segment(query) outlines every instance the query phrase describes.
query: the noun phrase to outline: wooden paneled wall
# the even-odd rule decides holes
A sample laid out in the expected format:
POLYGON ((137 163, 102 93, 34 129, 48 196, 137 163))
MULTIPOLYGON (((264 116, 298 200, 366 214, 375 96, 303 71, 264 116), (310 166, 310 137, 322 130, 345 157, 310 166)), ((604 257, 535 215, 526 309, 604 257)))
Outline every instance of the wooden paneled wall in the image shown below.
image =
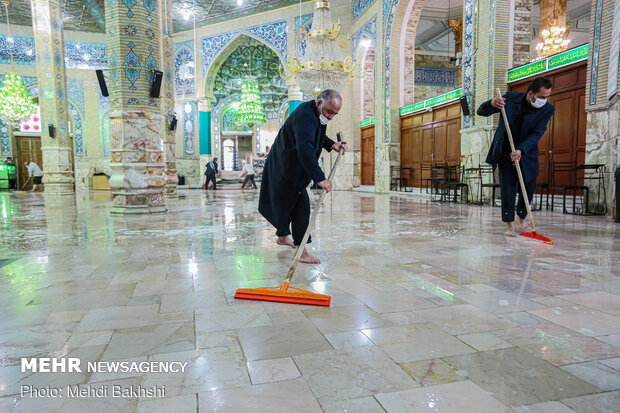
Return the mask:
POLYGON ((422 171, 422 165, 434 165, 441 164, 456 165, 460 164, 461 146, 460 130, 461 126, 461 107, 458 101, 434 108, 429 112, 419 112, 401 118, 401 141, 400 162, 401 168, 409 168, 413 171, 411 175, 403 174, 407 181, 406 185, 412 187, 420 186, 422 178, 428 178, 429 171, 422 171))
POLYGON ((361 185, 374 185, 375 165, 375 126, 371 125, 362 129, 361 136, 361 185))

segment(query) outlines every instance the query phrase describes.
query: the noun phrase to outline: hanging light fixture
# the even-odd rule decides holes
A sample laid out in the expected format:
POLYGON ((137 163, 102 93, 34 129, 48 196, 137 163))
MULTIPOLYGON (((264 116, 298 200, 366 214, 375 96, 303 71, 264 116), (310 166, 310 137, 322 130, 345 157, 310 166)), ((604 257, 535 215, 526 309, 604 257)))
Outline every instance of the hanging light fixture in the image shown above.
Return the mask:
POLYGON ((244 81, 241 88, 241 102, 238 108, 235 116, 236 120, 249 126, 258 125, 262 125, 266 123, 266 116, 264 112, 259 90, 259 86, 256 80, 251 78, 244 81))
POLYGON ((301 25, 296 32, 296 37, 299 42, 307 41, 303 56, 299 58, 293 58, 288 67, 290 72, 295 75, 299 86, 306 95, 312 95, 316 97, 322 90, 327 89, 343 90, 345 85, 350 83, 353 78, 352 73, 356 66, 349 56, 343 60, 341 56, 341 46, 338 42, 340 35, 340 23, 332 24, 329 2, 325 0, 316 1, 310 33, 301 25))
POLYGON ((538 43, 536 47, 537 55, 537 59, 545 58, 563 51, 567 49, 571 41, 567 37, 567 28, 564 26, 558 26, 558 19, 555 6, 555 0, 554 2, 553 18, 550 23, 550 27, 541 31, 542 41, 538 43))
MULTIPOLYGON (((36 105, 32 100, 20 76, 13 72, 9 72, 5 77, 0 93, 0 116, 8 124, 14 126, 19 126, 22 121, 26 120, 36 112, 36 105)), ((4 5, 7 18, 7 28, 9 43, 11 44, 10 49, 11 69, 14 70, 13 53, 13 40, 11 36, 10 25, 8 10, 9 2, 2 0, 4 5)))

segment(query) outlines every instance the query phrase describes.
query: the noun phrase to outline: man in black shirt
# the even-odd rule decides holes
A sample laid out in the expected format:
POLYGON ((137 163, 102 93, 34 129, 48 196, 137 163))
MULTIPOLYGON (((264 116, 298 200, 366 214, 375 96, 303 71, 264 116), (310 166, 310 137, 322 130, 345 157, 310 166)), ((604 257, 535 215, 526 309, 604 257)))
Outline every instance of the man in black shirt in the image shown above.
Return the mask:
MULTIPOLYGON (((554 108, 547 100, 551 93, 552 82, 546 78, 541 77, 533 80, 529 85, 526 93, 508 92, 502 97, 497 97, 482 104, 478 109, 477 114, 481 116, 490 116, 505 108, 507 118, 513 137, 516 151, 512 152, 509 144, 504 122, 500 120, 486 160, 494 168, 499 165, 499 172, 502 206, 502 221, 507 224, 506 236, 515 236, 515 200, 517 189, 521 193, 514 161, 519 160, 527 194, 530 201, 536 186, 536 180, 539 171, 538 154, 538 142, 546 131, 547 125, 554 112, 554 108)), ((517 221, 522 231, 529 231, 529 227, 526 221, 527 211, 521 194, 517 206, 517 221)))
POLYGON ((211 180, 213 183, 213 190, 217 190, 216 183, 216 178, 218 174, 218 168, 217 157, 213 157, 215 158, 211 161, 207 163, 205 174, 206 178, 205 186, 205 190, 207 190, 210 182, 211 180))

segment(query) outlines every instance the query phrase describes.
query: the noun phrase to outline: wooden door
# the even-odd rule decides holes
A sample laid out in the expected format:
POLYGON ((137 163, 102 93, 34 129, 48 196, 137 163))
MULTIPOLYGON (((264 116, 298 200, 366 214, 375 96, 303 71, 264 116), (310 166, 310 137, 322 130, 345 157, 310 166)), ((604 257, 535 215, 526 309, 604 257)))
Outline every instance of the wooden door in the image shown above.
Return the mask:
POLYGON ((425 184, 424 179, 430 178, 430 169, 421 167, 440 164, 460 165, 461 139, 460 135, 461 119, 461 105, 457 102, 441 106, 430 112, 421 112, 401 118, 401 139, 400 164, 402 168, 411 168, 413 172, 412 177, 405 185, 412 187, 425 184))
MULTIPOLYGON (((17 160, 18 182, 18 187, 21 188, 28 179, 28 173, 27 169, 24 165, 24 162, 29 161, 34 161, 43 171, 44 169, 41 147, 41 137, 16 137, 17 149, 17 160)), ((24 188, 25 189, 32 189, 32 178, 24 188)))
MULTIPOLYGON (((549 102, 555 106, 555 112, 547 126, 547 130, 539 142, 539 162, 541 167, 537 182, 541 184, 550 183, 550 177, 548 172, 552 162, 575 162, 579 165, 585 163, 585 147, 586 125, 587 118, 585 110, 585 89, 587 74, 587 67, 585 62, 580 62, 543 75, 552 81, 553 85, 549 102)), ((568 171, 556 174, 556 185, 572 185, 573 174, 568 171)), ((530 78, 510 84, 510 91, 526 92, 527 87, 534 78, 530 78)))
POLYGON ((375 129, 374 124, 370 126, 362 129, 361 134, 361 185, 374 185, 375 165, 375 129))

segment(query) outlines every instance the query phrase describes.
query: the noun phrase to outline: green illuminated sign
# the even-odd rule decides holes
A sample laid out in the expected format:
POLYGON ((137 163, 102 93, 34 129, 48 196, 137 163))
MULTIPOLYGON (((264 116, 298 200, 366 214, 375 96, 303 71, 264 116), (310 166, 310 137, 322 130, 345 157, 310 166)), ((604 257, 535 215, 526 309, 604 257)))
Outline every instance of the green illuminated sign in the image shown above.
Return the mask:
POLYGON ((546 71, 546 60, 542 60, 537 62, 531 63, 509 71, 508 74, 508 83, 513 81, 531 76, 535 74, 540 73, 546 71))
POLYGON ((424 108, 424 101, 422 101, 411 105, 409 105, 400 109, 400 115, 403 116, 410 113, 420 110, 424 108))
POLYGON ((559 67, 585 60, 588 58, 589 44, 587 44, 582 46, 559 54, 552 56, 548 58, 548 70, 559 67))
POLYGON ((435 97, 425 101, 425 108, 433 107, 453 100, 459 98, 462 94, 462 89, 458 89, 453 91, 446 94, 435 97))
POLYGON ((452 101, 461 97, 462 95, 462 88, 460 88, 455 90, 439 96, 404 107, 400 109, 400 115, 403 116, 426 108, 430 108, 436 106, 452 101))
POLYGON ((360 127, 364 128, 365 127, 376 124, 375 123, 375 117, 374 117, 367 119, 363 121, 360 123, 360 127))
POLYGON ((513 82, 522 79, 554 69, 585 60, 588 57, 589 45, 585 43, 585 45, 557 54, 542 60, 519 67, 508 71, 508 82, 513 82))

